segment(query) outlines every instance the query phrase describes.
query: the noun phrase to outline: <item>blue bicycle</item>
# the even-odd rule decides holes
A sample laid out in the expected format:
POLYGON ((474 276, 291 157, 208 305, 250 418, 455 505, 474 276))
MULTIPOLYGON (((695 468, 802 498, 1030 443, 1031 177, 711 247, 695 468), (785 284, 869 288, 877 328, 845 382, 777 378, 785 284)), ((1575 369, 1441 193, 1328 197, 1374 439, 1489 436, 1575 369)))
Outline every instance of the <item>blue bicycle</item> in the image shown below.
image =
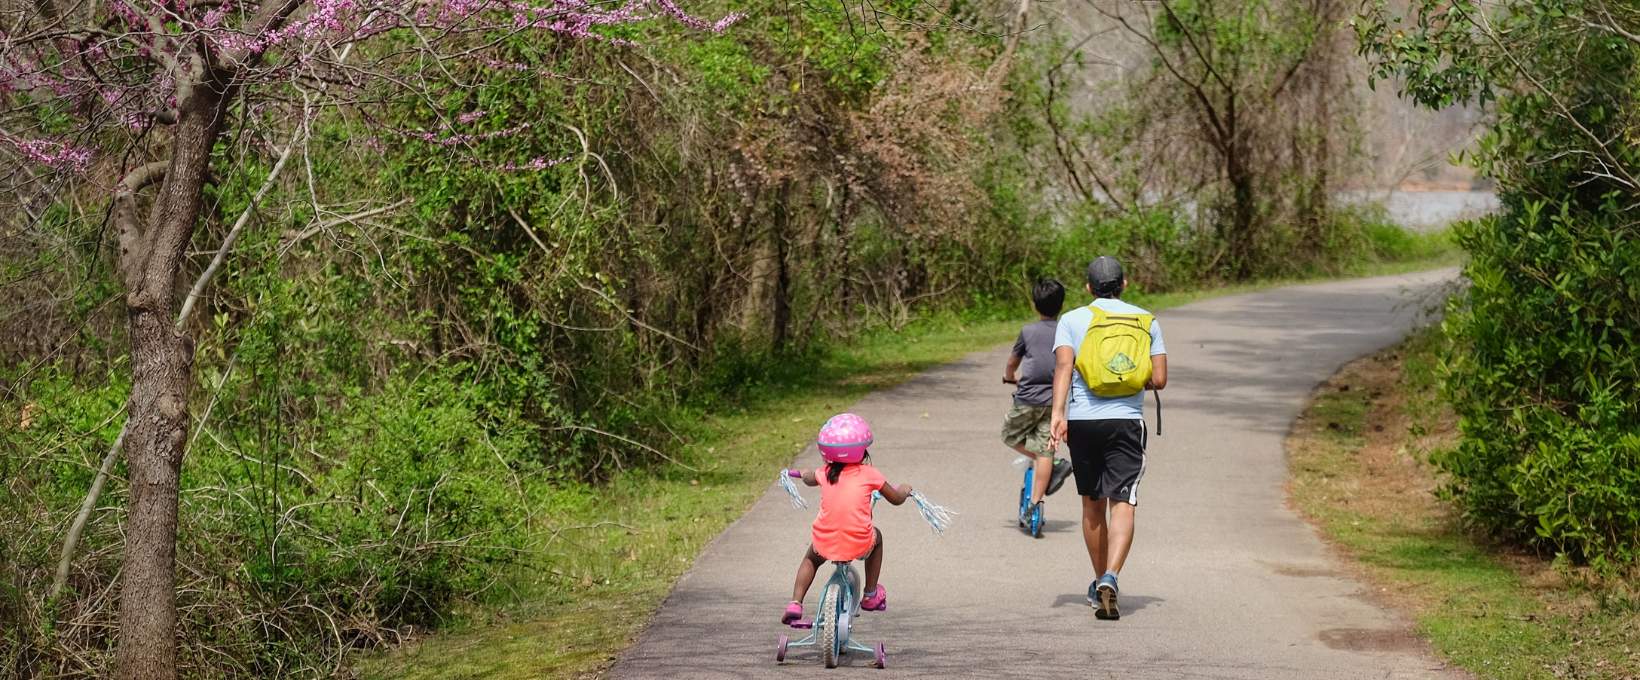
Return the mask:
POLYGON ((852 622, 860 610, 860 575, 850 561, 834 561, 835 570, 822 591, 815 621, 796 621, 791 624, 792 628, 811 629, 810 634, 799 641, 790 641, 787 635, 781 634, 777 641, 776 661, 782 663, 790 647, 818 647, 825 668, 835 668, 843 655, 850 651, 874 654, 874 666, 880 669, 886 667, 886 651, 882 642, 870 647, 852 638, 852 622))
MULTIPOLYGON (((1024 458, 1025 466, 1024 479, 1019 499, 1018 514, 1018 526, 1035 538, 1042 538, 1043 516, 1043 510, 1039 505, 1033 506, 1031 501, 1034 479, 1034 469, 1033 460, 1024 458)), ((1003 383, 1018 386, 1018 381, 1004 378, 1003 383)))
POLYGON ((1018 511, 1018 525, 1030 535, 1041 539, 1044 519, 1042 506, 1031 502, 1032 491, 1034 487, 1034 465, 1028 464, 1025 467, 1023 483, 1020 493, 1018 511))

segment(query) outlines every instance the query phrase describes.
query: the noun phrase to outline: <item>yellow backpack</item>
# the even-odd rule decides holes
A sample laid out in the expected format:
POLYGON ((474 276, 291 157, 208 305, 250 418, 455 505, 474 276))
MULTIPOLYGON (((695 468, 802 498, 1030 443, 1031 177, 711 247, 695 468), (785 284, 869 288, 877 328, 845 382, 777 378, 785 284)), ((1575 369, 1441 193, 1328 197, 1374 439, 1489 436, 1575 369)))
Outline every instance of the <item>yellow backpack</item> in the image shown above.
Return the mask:
POLYGON ((1150 314, 1113 314, 1090 304, 1093 316, 1083 340, 1076 354, 1075 366, 1090 390, 1096 396, 1108 398, 1131 396, 1144 390, 1153 370, 1150 329, 1154 316, 1150 314))

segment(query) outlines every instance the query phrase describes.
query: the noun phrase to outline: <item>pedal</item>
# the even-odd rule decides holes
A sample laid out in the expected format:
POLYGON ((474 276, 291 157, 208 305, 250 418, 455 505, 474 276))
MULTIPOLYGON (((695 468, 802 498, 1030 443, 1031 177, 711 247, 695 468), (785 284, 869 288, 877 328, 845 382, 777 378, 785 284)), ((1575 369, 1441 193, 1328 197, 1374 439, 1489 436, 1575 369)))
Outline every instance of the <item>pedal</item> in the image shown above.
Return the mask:
POLYGON ((803 620, 799 619, 789 624, 791 628, 798 629, 812 629, 813 625, 813 620, 803 620))

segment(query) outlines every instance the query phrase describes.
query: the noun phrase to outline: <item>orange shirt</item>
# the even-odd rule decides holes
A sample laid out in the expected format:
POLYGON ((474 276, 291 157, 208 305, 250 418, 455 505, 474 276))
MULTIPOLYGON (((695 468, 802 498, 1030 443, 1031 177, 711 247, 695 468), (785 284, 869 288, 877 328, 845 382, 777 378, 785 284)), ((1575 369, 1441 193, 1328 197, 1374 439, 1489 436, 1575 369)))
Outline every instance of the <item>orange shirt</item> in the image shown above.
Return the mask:
POLYGON ((854 560, 866 556, 875 544, 875 536, 872 514, 872 494, 886 483, 885 477, 871 465, 861 463, 844 466, 835 484, 828 482, 824 466, 815 472, 821 491, 820 510, 812 528, 812 543, 816 552, 827 561, 854 560))

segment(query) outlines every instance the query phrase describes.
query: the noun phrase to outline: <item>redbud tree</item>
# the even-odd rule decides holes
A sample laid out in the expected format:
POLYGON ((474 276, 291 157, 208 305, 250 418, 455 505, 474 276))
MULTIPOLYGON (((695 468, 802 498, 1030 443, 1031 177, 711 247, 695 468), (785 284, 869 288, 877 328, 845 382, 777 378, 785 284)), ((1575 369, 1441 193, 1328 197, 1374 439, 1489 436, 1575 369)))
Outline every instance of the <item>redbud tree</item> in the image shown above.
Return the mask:
MULTIPOLYGON (((180 472, 185 450, 195 349, 186 323, 195 301, 224 260, 239 224, 190 288, 181 279, 201 212, 203 187, 234 161, 217 151, 225 139, 254 130, 263 132, 330 108, 423 96, 451 82, 451 72, 528 69, 527 65, 503 63, 492 54, 510 37, 523 33, 543 41, 595 41, 618 47, 618 28, 653 20, 672 21, 700 31, 722 31, 736 16, 705 22, 666 0, 15 0, 0 8, 0 157, 10 156, 0 182, 30 217, 29 203, 51 202, 67 177, 101 195, 108 226, 117 237, 116 269, 123 284, 130 346, 131 385, 121 445, 127 458, 130 491, 119 592, 118 676, 134 679, 173 678, 176 673, 175 553, 180 472)), ((447 147, 476 141, 459 129, 481 114, 455 115, 444 130, 408 133, 447 147)), ((546 168, 556 159, 520 159, 506 169, 526 172, 546 168)))

